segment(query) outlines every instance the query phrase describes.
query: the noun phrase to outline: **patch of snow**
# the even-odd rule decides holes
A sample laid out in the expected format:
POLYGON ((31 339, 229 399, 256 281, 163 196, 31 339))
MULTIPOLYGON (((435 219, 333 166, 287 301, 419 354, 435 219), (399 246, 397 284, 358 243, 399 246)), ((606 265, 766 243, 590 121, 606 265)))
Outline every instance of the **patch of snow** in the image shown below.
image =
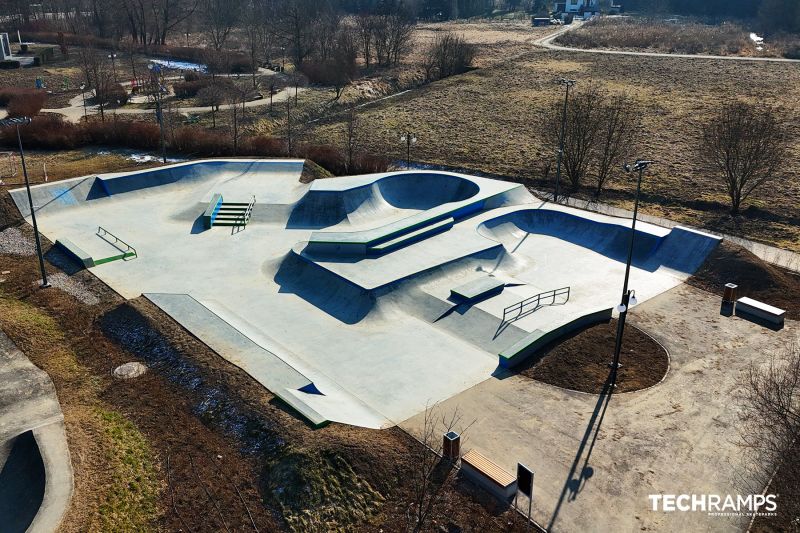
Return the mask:
POLYGON ((153 64, 159 65, 163 68, 171 70, 178 70, 203 72, 207 72, 208 69, 206 65, 185 61, 165 59, 149 59, 148 61, 153 64))

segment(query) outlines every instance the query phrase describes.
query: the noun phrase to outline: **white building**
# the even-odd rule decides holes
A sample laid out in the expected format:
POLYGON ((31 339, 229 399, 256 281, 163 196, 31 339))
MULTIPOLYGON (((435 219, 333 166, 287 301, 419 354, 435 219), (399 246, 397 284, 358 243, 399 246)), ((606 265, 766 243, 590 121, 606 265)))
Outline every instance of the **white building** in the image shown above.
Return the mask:
POLYGON ((555 11, 562 13, 567 13, 575 15, 583 15, 587 13, 600 13, 599 0, 565 0, 563 1, 556 2, 555 7, 555 11))

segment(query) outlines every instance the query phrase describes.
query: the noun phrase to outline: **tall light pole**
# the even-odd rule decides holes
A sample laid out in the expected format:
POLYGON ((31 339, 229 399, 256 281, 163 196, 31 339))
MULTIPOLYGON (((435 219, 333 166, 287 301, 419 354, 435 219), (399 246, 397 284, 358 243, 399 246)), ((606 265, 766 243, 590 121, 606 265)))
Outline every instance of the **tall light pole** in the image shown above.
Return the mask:
POLYGON ((81 83, 80 88, 82 94, 83 102, 84 114, 84 118, 87 118, 87 112, 86 103, 85 92, 86 84, 82 84, 81 83))
POLYGON ((635 239, 635 233, 642 181, 644 172, 655 161, 645 160, 637 160, 633 166, 626 164, 623 167, 625 171, 629 173, 638 171, 638 175, 637 186, 628 253, 621 302, 617 309, 619 313, 617 333, 615 346, 614 359, 612 363, 612 386, 616 386, 617 372, 619 367, 621 366, 619 362, 626 317, 629 307, 636 304, 635 291, 628 289, 629 279, 633 256, 635 239))
POLYGON ((561 78, 556 82, 560 85, 565 86, 566 90, 562 116, 562 121, 559 142, 559 146, 557 160, 557 167, 556 184, 554 198, 554 202, 558 202, 560 191, 560 187, 561 169, 564 149, 565 137, 565 132, 567 121, 567 117, 568 101, 570 89, 572 87, 577 83, 576 81, 563 78, 561 78))
POLYGON ((20 126, 30 124, 32 118, 28 117, 19 117, 0 120, 0 127, 8 126, 12 125, 16 127, 18 143, 25 183, 34 233, 37 252, 42 278, 42 282, 39 288, 48 288, 50 285, 47 280, 47 275, 45 267, 41 244, 38 228, 27 171, 23 148, 20 131, 20 126))
POLYGON ((151 83, 154 87, 156 104, 156 117, 159 125, 160 133, 160 145, 163 163, 167 163, 165 138, 164 137, 163 113, 162 98, 162 90, 161 69, 159 65, 154 64, 151 69, 151 83))
POLYGON ((119 82, 118 81, 116 69, 115 65, 115 61, 117 57, 116 53, 113 52, 107 56, 111 61, 112 63, 112 70, 114 78, 115 83, 119 82))
POLYGON ((407 131, 402 133, 400 138, 401 142, 405 142, 407 146, 406 169, 410 169, 410 153, 412 144, 416 144, 417 140, 416 136, 413 132, 407 131))

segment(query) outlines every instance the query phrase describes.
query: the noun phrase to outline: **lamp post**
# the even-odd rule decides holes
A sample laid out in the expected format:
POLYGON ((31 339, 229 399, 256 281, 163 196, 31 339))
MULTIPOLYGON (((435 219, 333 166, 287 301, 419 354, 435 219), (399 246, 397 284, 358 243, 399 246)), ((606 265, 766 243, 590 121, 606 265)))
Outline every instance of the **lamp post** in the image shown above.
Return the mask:
POLYGON ((84 116, 84 118, 87 118, 87 112, 86 103, 85 92, 86 84, 81 84, 79 88, 80 88, 83 100, 84 116))
POLYGON ((655 161, 645 160, 637 160, 633 166, 626 164, 623 167, 626 172, 629 173, 638 171, 638 176, 629 247, 623 286, 622 296, 620 305, 616 308, 619 313, 618 324, 615 347, 614 359, 611 365, 612 369, 612 386, 616 386, 617 372, 621 365, 619 363, 622 341, 627 313, 630 307, 638 303, 635 296, 635 291, 628 289, 630 273, 632 263, 635 239, 635 230, 637 219, 642 180, 644 172, 655 161))
POLYGON ((47 276, 38 229, 27 170, 20 131, 20 126, 30 124, 32 118, 28 117, 19 117, 0 120, 0 127, 9 126, 14 125, 16 128, 18 143, 25 183, 34 233, 37 252, 42 278, 42 282, 39 288, 48 288, 50 285, 47 280, 47 276))
POLYGON ((117 54, 112 52, 112 53, 107 56, 111 61, 112 63, 112 70, 114 78, 115 84, 118 81, 117 76, 115 65, 115 61, 117 57, 117 54))
POLYGON ((406 169, 410 169, 410 153, 412 144, 416 144, 417 140, 416 136, 413 132, 407 131, 402 133, 400 137, 401 142, 405 142, 407 146, 406 169))
POLYGON ((282 60, 281 71, 282 73, 285 69, 286 55, 286 47, 284 46, 281 47, 282 53, 282 60))
POLYGON ((570 89, 572 87, 577 83, 576 81, 563 78, 561 78, 556 82, 560 85, 565 86, 566 90, 562 116, 562 121, 559 141, 559 145, 557 161, 557 167, 556 184, 554 198, 554 202, 558 202, 560 187, 561 169, 564 149, 566 122, 567 124, 567 117, 568 101, 570 89))

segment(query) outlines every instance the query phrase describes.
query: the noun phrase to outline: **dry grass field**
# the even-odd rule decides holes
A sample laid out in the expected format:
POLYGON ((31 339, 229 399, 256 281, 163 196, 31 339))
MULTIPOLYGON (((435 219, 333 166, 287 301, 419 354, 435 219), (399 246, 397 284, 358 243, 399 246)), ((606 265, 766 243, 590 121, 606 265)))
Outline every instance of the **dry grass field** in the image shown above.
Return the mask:
POLYGON ((800 39, 784 37, 772 38, 759 47, 750 37, 750 31, 738 24, 728 23, 713 25, 674 19, 670 21, 636 17, 620 17, 595 19, 574 30, 561 35, 557 40, 559 44, 579 48, 597 48, 683 54, 706 54, 728 56, 759 57, 782 57, 791 55, 792 51, 800 47, 800 39))
MULTIPOLYGON (((706 116, 722 103, 738 100, 760 101, 780 108, 790 124, 793 154, 800 156, 798 113, 800 109, 800 71, 794 65, 695 59, 637 57, 557 52, 535 49, 512 60, 430 84, 405 94, 364 108, 361 114, 361 133, 368 150, 402 159, 406 148, 399 141, 399 133, 407 128, 416 132, 419 140, 411 160, 526 179, 535 187, 552 187, 552 182, 542 183, 543 169, 549 162, 555 167, 555 154, 543 146, 545 115, 552 107, 560 105, 563 92, 553 81, 560 76, 572 77, 584 86, 594 83, 610 91, 631 94, 643 108, 643 141, 638 154, 658 160, 644 186, 644 210, 648 213, 699 226, 740 235, 793 250, 800 251, 800 157, 789 159, 780 177, 748 202, 743 216, 733 219, 727 213, 725 189, 712 177, 699 169, 695 145, 706 116)), ((616 175, 601 201, 623 206, 631 206, 633 185, 616 175)), ((306 133, 311 138, 333 142, 342 138, 343 124, 334 120, 313 124, 306 133)))

